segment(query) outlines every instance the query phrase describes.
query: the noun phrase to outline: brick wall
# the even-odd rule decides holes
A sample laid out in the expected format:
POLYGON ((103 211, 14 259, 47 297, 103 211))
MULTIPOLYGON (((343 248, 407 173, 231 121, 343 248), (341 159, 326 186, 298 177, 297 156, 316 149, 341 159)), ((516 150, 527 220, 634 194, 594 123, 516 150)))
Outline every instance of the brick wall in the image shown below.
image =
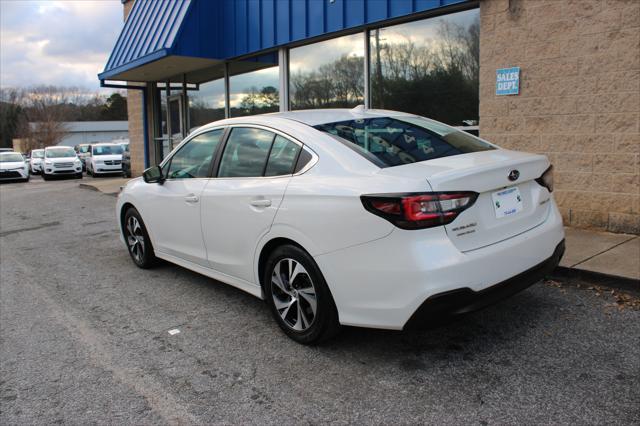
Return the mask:
POLYGON ((555 167, 556 197, 566 225, 640 234, 640 0, 481 0, 480 93, 480 135, 502 147, 547 154, 555 167), (495 96, 495 69, 520 65, 520 94, 516 96, 495 96))
MULTIPOLYGON (((141 90, 127 90, 128 126, 130 144, 131 166, 132 177, 141 175, 144 169, 144 139, 143 112, 143 98, 141 90)), ((123 6, 123 11, 125 20, 130 12, 135 0, 128 0, 123 6)))

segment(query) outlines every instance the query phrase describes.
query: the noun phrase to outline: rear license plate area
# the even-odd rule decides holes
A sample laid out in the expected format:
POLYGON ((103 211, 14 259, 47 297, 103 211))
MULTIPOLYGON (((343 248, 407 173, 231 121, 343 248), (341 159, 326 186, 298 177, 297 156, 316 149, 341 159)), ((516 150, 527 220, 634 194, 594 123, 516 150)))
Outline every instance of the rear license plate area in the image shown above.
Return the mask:
POLYGON ((492 193, 493 206, 495 214, 498 219, 515 215, 524 209, 521 193, 518 187, 514 186, 497 191, 492 193))

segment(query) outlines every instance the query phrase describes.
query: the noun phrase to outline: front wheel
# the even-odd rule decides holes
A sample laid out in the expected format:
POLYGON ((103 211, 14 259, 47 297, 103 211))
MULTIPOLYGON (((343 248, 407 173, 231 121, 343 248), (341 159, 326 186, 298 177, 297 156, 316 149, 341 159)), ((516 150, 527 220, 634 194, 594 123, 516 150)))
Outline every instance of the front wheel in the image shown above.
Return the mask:
POLYGON ((82 179, 83 177, 83 176, 82 172, 78 172, 80 173, 76 173, 75 178, 78 179, 82 179))
POLYGON ((135 208, 131 207, 126 211, 123 226, 123 232, 130 256, 135 264, 142 269, 147 269, 151 267, 156 263, 156 259, 152 245, 145 226, 139 213, 135 208))
POLYGON ((49 177, 48 177, 46 173, 43 172, 42 175, 43 180, 47 181, 51 178, 49 177))
POLYGON ((312 257, 299 247, 291 245, 279 246, 267 259, 263 281, 265 285, 265 296, 274 317, 284 332, 292 339, 303 344, 312 344, 327 340, 336 335, 340 329, 337 310, 333 298, 321 272, 312 257))

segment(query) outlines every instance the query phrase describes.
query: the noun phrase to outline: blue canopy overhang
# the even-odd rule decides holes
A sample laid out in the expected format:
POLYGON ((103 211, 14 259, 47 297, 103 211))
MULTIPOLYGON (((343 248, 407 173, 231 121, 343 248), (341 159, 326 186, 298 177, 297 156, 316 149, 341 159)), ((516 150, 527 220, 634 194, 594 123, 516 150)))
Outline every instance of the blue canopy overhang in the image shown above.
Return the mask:
POLYGON ((136 0, 103 72, 98 75, 100 80, 118 80, 135 82, 172 81, 199 83, 222 76, 224 61, 256 54, 261 56, 232 64, 235 72, 243 72, 277 64, 275 47, 320 37, 333 33, 352 32, 372 24, 396 19, 448 6, 452 9, 470 7, 478 4, 476 0, 225 0, 136 0))

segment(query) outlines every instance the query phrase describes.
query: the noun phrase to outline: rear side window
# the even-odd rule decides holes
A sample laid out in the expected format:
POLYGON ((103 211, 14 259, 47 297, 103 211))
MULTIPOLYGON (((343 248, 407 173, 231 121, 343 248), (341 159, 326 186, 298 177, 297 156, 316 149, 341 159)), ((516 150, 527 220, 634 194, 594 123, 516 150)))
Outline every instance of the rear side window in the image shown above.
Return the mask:
POLYGON ((315 126, 316 129, 329 133, 379 167, 390 167, 468 153, 496 149, 492 146, 462 131, 422 117, 377 117, 375 118, 350 120, 323 124, 315 126))
POLYGON ((283 137, 278 135, 274 140, 269 156, 269 158, 265 172, 265 176, 275 176, 291 174, 293 173, 294 166, 300 152, 301 148, 299 145, 283 137))
POLYGON ((269 153, 275 134, 265 130, 253 128, 233 128, 226 144, 220 163, 218 177, 256 177, 263 176, 263 174, 269 153))

